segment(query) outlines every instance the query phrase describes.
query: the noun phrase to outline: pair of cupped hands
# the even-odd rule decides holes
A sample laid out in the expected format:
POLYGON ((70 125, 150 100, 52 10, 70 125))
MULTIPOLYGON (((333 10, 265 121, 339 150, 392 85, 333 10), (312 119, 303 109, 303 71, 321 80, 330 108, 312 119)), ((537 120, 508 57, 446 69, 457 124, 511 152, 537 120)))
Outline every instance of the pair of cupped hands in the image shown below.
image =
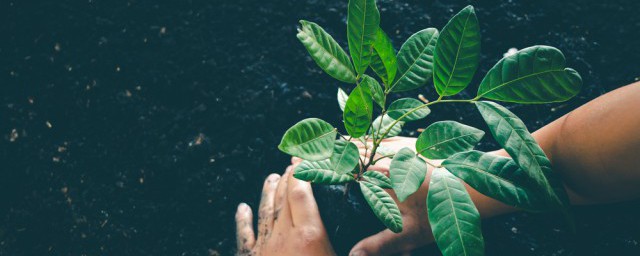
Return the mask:
MULTIPOLYGON (((294 157, 283 175, 273 174, 269 175, 264 183, 261 200, 258 211, 258 228, 256 236, 253 226, 253 211, 247 204, 241 203, 238 207, 236 215, 238 255, 335 255, 324 227, 309 183, 297 179, 292 176, 295 166, 303 160, 294 157)), ((426 198, 428 190, 428 185, 425 181, 420 189, 400 204, 392 190, 388 190, 398 205, 402 215, 404 225, 403 232, 396 234, 387 229, 362 240, 352 248, 350 255, 384 255, 409 252, 413 249, 428 244, 434 240, 430 228, 426 208, 426 198)), ((414 148, 416 138, 396 137, 382 140, 381 146, 397 151, 404 147, 414 148)), ((378 171, 388 175, 391 160, 384 158, 368 169, 378 171)), ((362 155, 365 151, 363 143, 356 142, 362 155)))

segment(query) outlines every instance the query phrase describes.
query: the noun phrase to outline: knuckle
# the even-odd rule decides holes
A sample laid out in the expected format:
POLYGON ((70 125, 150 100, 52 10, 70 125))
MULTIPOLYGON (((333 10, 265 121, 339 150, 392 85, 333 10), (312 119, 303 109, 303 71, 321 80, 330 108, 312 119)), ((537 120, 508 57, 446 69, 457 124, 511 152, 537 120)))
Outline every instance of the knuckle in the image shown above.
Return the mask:
POLYGON ((266 207, 262 207, 259 211, 259 216, 264 218, 265 217, 272 214, 273 210, 274 209, 270 206, 264 206, 266 207))
POLYGON ((308 197, 308 191, 303 187, 298 187, 300 186, 293 188, 290 192, 290 198, 296 202, 304 200, 308 197))
POLYGON ((323 234, 322 230, 316 227, 310 226, 304 226, 297 229, 297 236, 301 246, 306 246, 310 244, 312 244, 322 239, 323 234))

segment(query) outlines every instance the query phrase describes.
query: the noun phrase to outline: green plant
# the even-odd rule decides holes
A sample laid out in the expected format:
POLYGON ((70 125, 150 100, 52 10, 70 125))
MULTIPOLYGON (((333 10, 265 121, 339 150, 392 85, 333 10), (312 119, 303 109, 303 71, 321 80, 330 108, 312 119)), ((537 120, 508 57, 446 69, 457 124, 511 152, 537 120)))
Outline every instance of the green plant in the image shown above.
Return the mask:
POLYGON ((331 124, 316 118, 302 120, 286 131, 279 148, 282 152, 305 159, 294 171, 295 178, 322 184, 358 183, 365 198, 378 218, 393 232, 402 232, 402 217, 395 202, 385 189, 393 189, 401 202, 418 190, 425 179, 428 168, 433 168, 427 200, 429 220, 436 242, 444 255, 483 255, 484 249, 479 213, 460 179, 484 194, 510 205, 530 211, 560 211, 570 220, 567 196, 558 177, 554 174, 549 161, 522 121, 507 109, 497 103, 480 99, 526 104, 535 104, 566 101, 577 94, 582 84, 581 78, 577 72, 565 66, 565 58, 558 49, 548 46, 533 46, 501 59, 485 76, 479 86, 476 97, 471 99, 449 99, 445 97, 456 95, 468 86, 478 66, 480 57, 480 31, 473 6, 467 6, 452 18, 440 32, 434 28, 427 28, 412 35, 402 46, 397 55, 387 35, 379 27, 380 17, 375 0, 350 0, 348 6, 347 32, 350 58, 334 39, 317 24, 303 20, 297 36, 319 67, 332 77, 355 86, 348 95, 342 89, 338 89, 338 101, 343 110, 344 126, 350 138, 341 135, 331 124), (404 148, 394 153, 380 146, 381 140, 400 134, 404 123, 425 118, 430 112, 429 107, 441 103, 470 103, 476 106, 496 140, 513 158, 507 158, 472 150, 483 137, 484 131, 453 121, 434 122, 419 135, 414 149, 404 148), (432 79, 438 98, 427 103, 411 98, 403 98, 386 105, 390 93, 417 89, 426 85, 432 79), (389 177, 366 169, 381 158, 392 158, 389 177), (361 158, 353 139, 362 141, 369 156, 361 158), (381 79, 382 85, 374 78, 366 74, 368 67, 381 79), (426 159, 445 159, 439 166, 426 159), (374 107, 380 115, 373 120, 374 107))

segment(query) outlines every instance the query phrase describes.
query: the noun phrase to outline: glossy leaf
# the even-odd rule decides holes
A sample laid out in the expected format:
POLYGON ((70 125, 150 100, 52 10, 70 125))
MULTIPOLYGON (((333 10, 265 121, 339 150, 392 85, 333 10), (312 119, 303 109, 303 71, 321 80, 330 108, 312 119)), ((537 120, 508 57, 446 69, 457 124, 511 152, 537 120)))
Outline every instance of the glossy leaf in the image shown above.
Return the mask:
POLYGON ((369 182, 375 184, 375 185, 384 189, 390 189, 392 188, 391 181, 388 177, 381 173, 377 171, 367 171, 363 173, 363 177, 369 182))
POLYGON ((278 147, 281 151, 290 155, 299 157, 306 160, 314 161, 326 159, 330 157, 333 151, 337 130, 330 124, 320 119, 314 118, 307 118, 297 123, 286 131, 278 147))
POLYGON ((579 92, 582 85, 582 80, 579 74, 574 70, 566 67, 565 57, 560 50, 549 46, 534 46, 521 50, 514 54, 500 60, 487 74, 481 83, 478 92, 478 98, 482 97, 500 101, 522 103, 544 103, 565 101, 573 97, 579 92))
POLYGON ((297 37, 302 43, 318 66, 331 76, 341 81, 348 83, 356 83, 356 76, 352 65, 347 54, 329 34, 317 24, 312 22, 301 20, 301 27, 298 31, 297 37))
POLYGON ((382 108, 385 104, 385 96, 381 86, 375 79, 367 75, 363 75, 363 78, 361 84, 362 84, 370 89, 372 96, 373 100, 382 108))
POLYGON ((481 193, 485 195, 517 208, 526 209, 532 211, 539 211, 544 210, 545 203, 544 198, 537 190, 530 188, 530 180, 521 168, 511 159, 493 154, 476 151, 468 151, 455 154, 444 161, 442 164, 448 171, 464 181, 469 185, 481 193))
POLYGON ((437 169, 432 173, 427 199, 427 207, 429 220, 436 243, 444 256, 459 256, 484 255, 484 242, 481 229, 481 222, 480 215, 464 186, 455 176, 443 169, 437 169))
POLYGON ((518 165, 519 167, 523 169, 536 185, 536 188, 544 192, 545 197, 551 202, 550 207, 561 208, 566 209, 569 204, 569 200, 563 185, 556 173, 552 171, 550 162, 542 149, 537 143, 528 131, 524 123, 510 111, 496 103, 484 101, 475 103, 478 109, 483 117, 496 141, 504 148, 518 165))
POLYGON ((467 6, 452 18, 443 29, 441 32, 436 45, 434 57, 435 61, 434 68, 434 83, 437 93, 442 96, 448 96, 456 94, 463 90, 471 81, 476 71, 479 64, 480 54, 480 33, 479 24, 473 6, 467 6))
POLYGON ((424 104, 420 101, 416 99, 410 98, 403 98, 395 101, 389 106, 387 114, 391 117, 397 120, 407 113, 419 107, 421 108, 409 114, 402 119, 402 121, 415 121, 426 117, 432 111, 427 107, 422 107, 424 104))
POLYGON ((350 136, 357 138, 365 134, 371 122, 373 110, 372 101, 372 97, 370 89, 367 85, 360 84, 351 92, 346 103, 343 115, 346 130, 350 136))
POLYGON ((397 64, 398 68, 395 81, 389 90, 395 92, 411 90, 425 86, 432 77, 434 58, 434 53, 435 47, 439 34, 437 29, 433 28, 427 28, 412 35, 402 46, 397 55, 397 64))
POLYGON ((338 88, 337 97, 338 103, 341 110, 344 111, 347 99, 348 99, 348 94, 346 94, 346 92, 340 88, 338 88))
POLYGON ((398 151, 391 162, 389 170, 393 188, 400 202, 402 202, 409 196, 418 190, 425 178, 427 173, 427 166, 426 162, 415 154, 415 152, 408 148, 404 148, 398 151))
POLYGON ((373 45, 373 53, 371 61, 370 66, 375 73, 380 77, 386 87, 388 87, 390 82, 393 82, 397 71, 397 63, 396 54, 392 44, 388 36, 382 29, 378 28, 376 35, 376 39, 373 45))
POLYGON ((481 140, 484 135, 484 131, 453 121, 441 121, 434 123, 428 127, 421 133, 416 142, 416 148, 417 152, 426 157, 432 159, 444 159, 456 153, 470 150, 481 140))
POLYGON ((393 232, 398 233, 402 231, 402 218, 398 207, 393 199, 386 191, 372 183, 365 181, 359 182, 362 193, 365 199, 378 219, 383 222, 383 224, 393 232))
POLYGON ((327 160, 315 161, 302 161, 294 170, 293 176, 298 179, 311 182, 323 184, 342 184, 354 180, 352 174, 340 174, 332 170, 332 164, 330 160, 326 159, 327 160))
POLYGON ((390 129, 389 133, 384 137, 387 138, 393 137, 399 135, 402 131, 402 127, 404 126, 404 122, 400 121, 394 124, 395 120, 389 116, 385 114, 384 116, 379 116, 373 121, 372 126, 372 130, 370 133, 375 135, 374 138, 378 139, 389 129, 390 129))
POLYGON ((339 174, 345 174, 350 172, 358 163, 360 155, 358 148, 354 143, 348 141, 342 140, 336 140, 334 148, 333 153, 330 158, 331 166, 331 170, 332 170, 339 174))
POLYGON ((349 49, 355 68, 357 74, 363 75, 370 63, 373 50, 373 45, 376 39, 376 34, 379 27, 380 19, 380 15, 375 0, 349 0, 348 6, 347 29, 347 33, 349 49))

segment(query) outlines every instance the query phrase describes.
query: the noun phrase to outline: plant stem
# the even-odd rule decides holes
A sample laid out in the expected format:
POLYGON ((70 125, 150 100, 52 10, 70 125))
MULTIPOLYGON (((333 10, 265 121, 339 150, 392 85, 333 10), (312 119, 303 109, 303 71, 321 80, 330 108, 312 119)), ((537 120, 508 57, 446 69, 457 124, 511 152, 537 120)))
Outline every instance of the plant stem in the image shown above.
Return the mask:
MULTIPOLYGON (((393 122, 387 129, 377 140, 375 134, 373 140, 374 141, 373 146, 369 160, 360 171, 365 171, 368 167, 376 163, 378 161, 374 161, 374 159, 377 149, 381 142, 388 134, 395 125, 406 117, 414 112, 426 107, 440 103, 446 103, 444 102, 453 103, 474 103, 477 99, 455 100, 443 100, 441 95, 436 101, 429 102, 415 108, 411 110, 404 114, 393 122)), ((385 100, 387 95, 385 91, 385 100)), ((431 165, 435 167, 435 165, 431 165)), ((365 145, 366 148, 366 142, 365 145)), ((366 158, 366 152, 365 155, 366 158)))

